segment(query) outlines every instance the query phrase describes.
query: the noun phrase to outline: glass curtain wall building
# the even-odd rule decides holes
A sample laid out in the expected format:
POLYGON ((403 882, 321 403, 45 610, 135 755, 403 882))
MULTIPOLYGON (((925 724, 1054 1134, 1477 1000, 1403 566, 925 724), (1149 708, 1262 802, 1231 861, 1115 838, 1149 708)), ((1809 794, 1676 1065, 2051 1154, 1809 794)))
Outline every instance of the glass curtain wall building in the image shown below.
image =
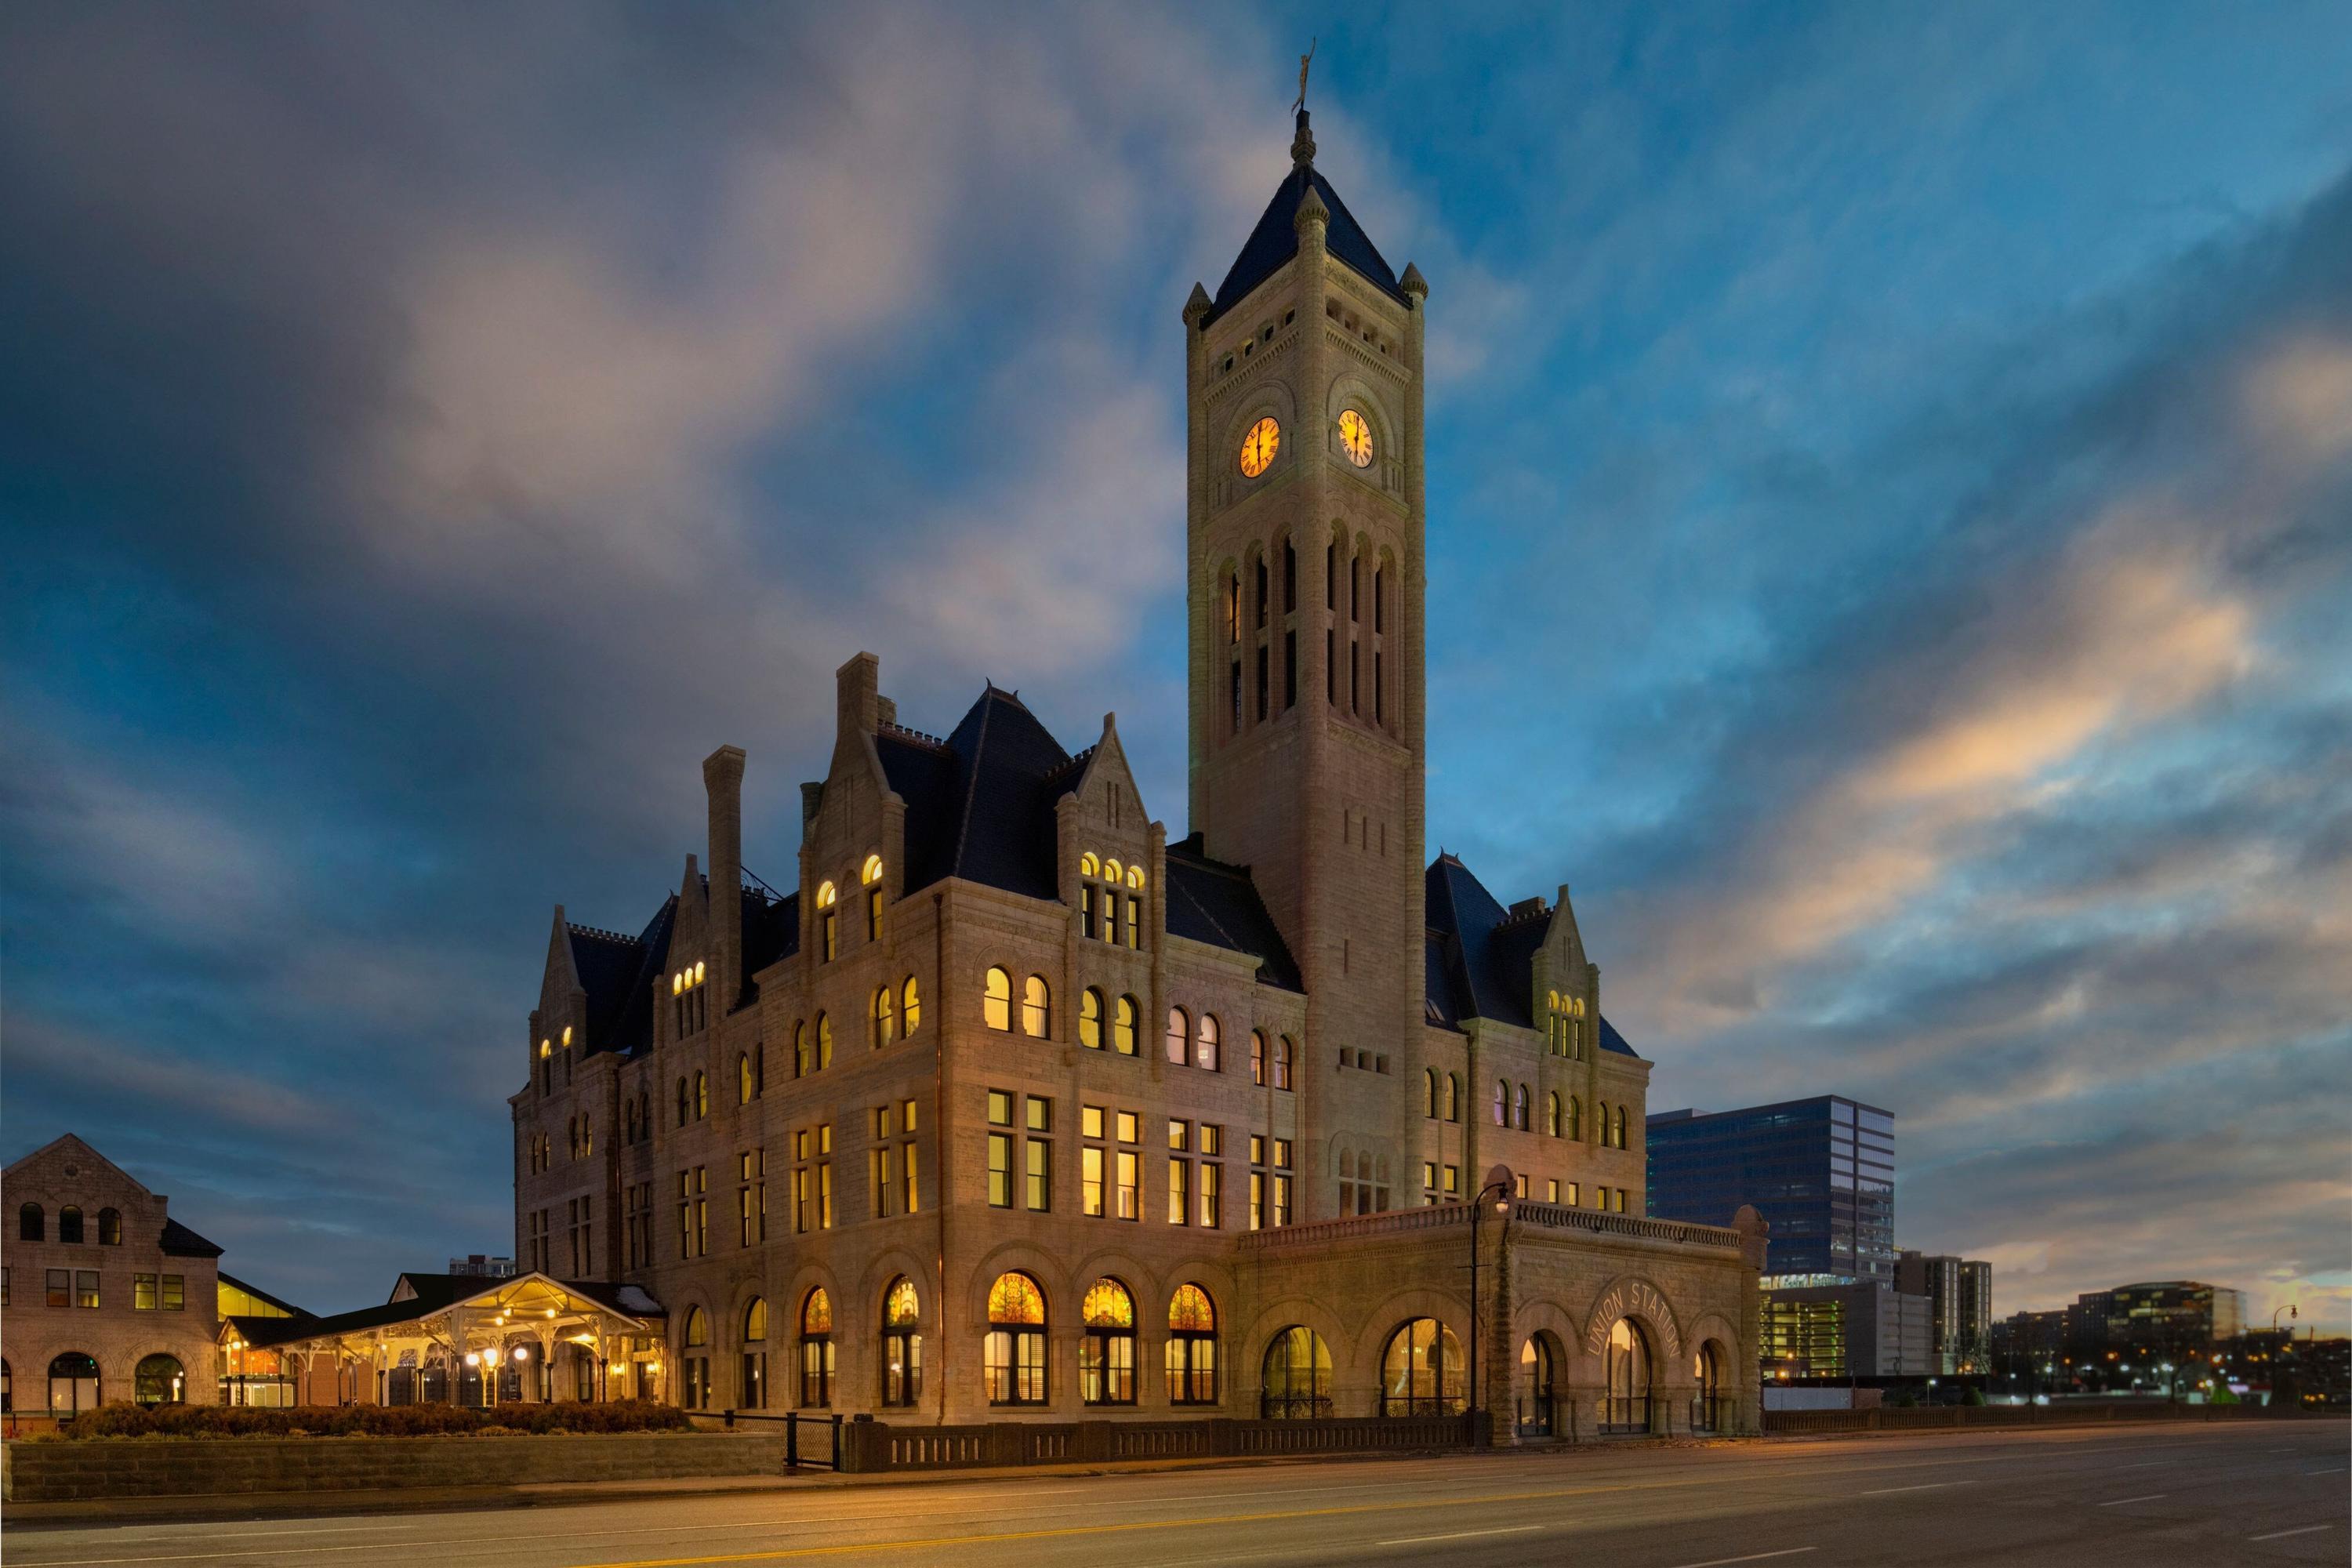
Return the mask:
POLYGON ((1830 1277, 1895 1286, 1896 1256, 1894 1223, 1894 1118, 1890 1112, 1840 1097, 1822 1097, 1706 1115, 1687 1110, 1652 1114, 1646 1121, 1649 1212, 1655 1216, 1727 1226, 1741 1205, 1754 1205, 1770 1225, 1768 1274, 1830 1277))

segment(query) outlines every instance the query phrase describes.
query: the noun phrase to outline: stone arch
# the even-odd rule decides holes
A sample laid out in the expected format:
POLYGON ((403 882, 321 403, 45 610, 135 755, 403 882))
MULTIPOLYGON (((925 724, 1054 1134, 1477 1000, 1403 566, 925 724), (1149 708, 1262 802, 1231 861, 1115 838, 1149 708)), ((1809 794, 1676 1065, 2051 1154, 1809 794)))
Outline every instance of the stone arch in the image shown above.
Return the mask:
POLYGON ((1322 1339, 1331 1354, 1335 1401, 1349 1374, 1348 1367, 1354 1335, 1319 1299, 1294 1294, 1254 1308, 1245 1325, 1237 1305, 1230 1297, 1214 1298, 1223 1320, 1220 1331, 1233 1374, 1231 1388, 1243 1398, 1254 1415, 1265 1353, 1276 1335, 1293 1324, 1307 1327, 1322 1339))
POLYGON ((1220 439, 1220 471, 1240 478, 1239 456, 1244 437, 1259 419, 1271 416, 1280 426, 1280 438, 1274 464, 1255 483, 1282 469, 1296 455, 1303 435, 1297 400, 1292 389, 1278 378, 1266 380, 1253 387, 1224 418, 1220 439))
MULTIPOLYGON (((1379 1299, 1366 1310, 1348 1342, 1345 1360, 1364 1372, 1368 1380, 1377 1382, 1381 1359, 1392 1331, 1411 1318, 1436 1318, 1457 1336, 1467 1353, 1472 1314, 1466 1299, 1456 1293, 1423 1285, 1402 1286, 1379 1299)), ((1335 1363, 1342 1358, 1341 1346, 1334 1342, 1335 1363)), ((1335 1364, 1335 1375, 1342 1375, 1335 1364)))
POLYGON ((1044 1296, 1049 1331, 1059 1332, 1073 1318, 1076 1302, 1071 1266, 1032 1243, 1016 1239, 1001 1242, 979 1260, 960 1288, 961 1299, 951 1313, 942 1301, 942 1332, 957 1334, 984 1334, 988 1328, 988 1296, 991 1286, 1003 1272, 1024 1272, 1035 1281, 1044 1296))
MULTIPOLYGON (((932 1332, 942 1321, 935 1266, 902 1246, 889 1246, 868 1256, 858 1276, 855 1310, 878 1321, 883 1294, 894 1279, 902 1276, 914 1281, 918 1293, 919 1320, 923 1332, 932 1332)), ((836 1323, 853 1304, 845 1298, 835 1299, 836 1323)))
POLYGON ((1593 1299, 1593 1304, 1584 1316, 1576 1347, 1589 1373, 1600 1364, 1605 1353, 1609 1331, 1619 1318, 1632 1319, 1648 1333, 1654 1355, 1664 1368, 1670 1369, 1685 1355, 1685 1336, 1668 1297, 1644 1276, 1625 1273, 1612 1279, 1593 1299))
POLYGON ((1324 400, 1325 440, 1337 454, 1336 425, 1340 413, 1351 407, 1360 413, 1370 426, 1375 442, 1373 471, 1398 450, 1400 422, 1386 395, 1370 379, 1352 369, 1342 369, 1328 384, 1324 400))

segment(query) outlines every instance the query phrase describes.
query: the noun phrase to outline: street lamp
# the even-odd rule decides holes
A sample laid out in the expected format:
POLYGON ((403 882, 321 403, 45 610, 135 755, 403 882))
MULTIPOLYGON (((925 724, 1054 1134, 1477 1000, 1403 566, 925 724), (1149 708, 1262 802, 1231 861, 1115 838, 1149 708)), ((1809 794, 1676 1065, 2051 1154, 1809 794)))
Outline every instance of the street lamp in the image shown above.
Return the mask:
POLYGON ((1473 1199, 1471 1217, 1469 1388, 1468 1408, 1474 1424, 1473 1446, 1483 1447, 1490 1444, 1491 1434, 1481 1415, 1478 1352, 1482 1334, 1479 1289, 1481 1211, 1491 1194, 1495 1196, 1495 1210, 1507 1223, 1514 1186, 1508 1167, 1497 1164, 1489 1173, 1488 1179, 1473 1199))

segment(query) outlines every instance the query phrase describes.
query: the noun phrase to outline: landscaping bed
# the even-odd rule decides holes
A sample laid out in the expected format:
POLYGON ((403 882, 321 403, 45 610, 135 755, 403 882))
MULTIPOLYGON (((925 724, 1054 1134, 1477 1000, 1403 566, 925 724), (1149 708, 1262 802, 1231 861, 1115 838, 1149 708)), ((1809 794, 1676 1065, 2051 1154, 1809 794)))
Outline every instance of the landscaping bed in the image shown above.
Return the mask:
POLYGON ((245 1407, 230 1406, 109 1405, 61 1422, 55 1435, 26 1439, 40 1442, 100 1438, 393 1437, 685 1432, 693 1429, 688 1415, 680 1409, 646 1401, 604 1403, 513 1404, 483 1410, 446 1405, 245 1407))

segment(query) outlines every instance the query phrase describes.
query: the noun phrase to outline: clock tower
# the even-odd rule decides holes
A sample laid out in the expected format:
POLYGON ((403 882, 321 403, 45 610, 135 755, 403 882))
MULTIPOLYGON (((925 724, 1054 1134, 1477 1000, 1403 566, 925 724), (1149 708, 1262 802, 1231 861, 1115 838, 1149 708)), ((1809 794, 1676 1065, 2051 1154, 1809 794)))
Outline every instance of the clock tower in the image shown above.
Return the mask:
MULTIPOLYGON (((1209 857, 1246 867, 1298 962, 1309 997, 1300 1131, 1317 1160, 1337 1141, 1408 1154, 1421 1105, 1398 1087, 1420 1072, 1425 1005, 1423 367, 1426 284, 1410 264, 1399 279, 1318 169, 1307 113, 1298 111, 1292 167, 1213 299, 1197 284, 1184 310, 1188 405, 1189 816, 1209 857)), ((1325 1217, 1333 1184, 1307 1179, 1305 1218, 1325 1217)))

